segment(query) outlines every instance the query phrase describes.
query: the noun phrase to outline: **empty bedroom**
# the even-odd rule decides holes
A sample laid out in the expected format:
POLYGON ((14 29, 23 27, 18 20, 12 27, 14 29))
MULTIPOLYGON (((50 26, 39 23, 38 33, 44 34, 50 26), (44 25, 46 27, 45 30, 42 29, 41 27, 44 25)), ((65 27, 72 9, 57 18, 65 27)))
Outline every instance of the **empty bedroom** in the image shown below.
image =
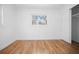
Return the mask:
POLYGON ((79 52, 79 36, 78 38, 79 32, 79 25, 78 27, 79 23, 78 24, 79 16, 79 5, 71 4, 0 4, 0 54, 75 54, 73 53, 78 54, 79 52))

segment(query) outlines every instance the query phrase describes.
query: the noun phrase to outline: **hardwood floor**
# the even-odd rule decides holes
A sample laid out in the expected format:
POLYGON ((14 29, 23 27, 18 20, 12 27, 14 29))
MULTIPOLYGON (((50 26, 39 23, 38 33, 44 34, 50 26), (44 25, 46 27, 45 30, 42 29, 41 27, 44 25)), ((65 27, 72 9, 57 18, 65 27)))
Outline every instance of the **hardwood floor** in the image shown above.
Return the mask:
POLYGON ((79 53, 79 44, 78 43, 74 43, 70 44, 62 40, 18 40, 16 41, 12 44, 4 49, 0 51, 1 54, 68 54, 79 53))

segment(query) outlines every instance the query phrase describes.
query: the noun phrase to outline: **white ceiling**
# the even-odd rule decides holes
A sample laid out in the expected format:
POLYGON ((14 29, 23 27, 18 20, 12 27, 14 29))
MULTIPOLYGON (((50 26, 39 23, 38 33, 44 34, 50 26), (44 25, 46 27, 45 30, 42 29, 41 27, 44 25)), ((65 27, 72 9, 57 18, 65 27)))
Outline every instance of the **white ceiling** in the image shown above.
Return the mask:
POLYGON ((25 8, 36 9, 42 8, 43 9, 61 9, 65 7, 69 8, 73 8, 71 7, 75 6, 75 4, 16 4, 17 7, 25 8))

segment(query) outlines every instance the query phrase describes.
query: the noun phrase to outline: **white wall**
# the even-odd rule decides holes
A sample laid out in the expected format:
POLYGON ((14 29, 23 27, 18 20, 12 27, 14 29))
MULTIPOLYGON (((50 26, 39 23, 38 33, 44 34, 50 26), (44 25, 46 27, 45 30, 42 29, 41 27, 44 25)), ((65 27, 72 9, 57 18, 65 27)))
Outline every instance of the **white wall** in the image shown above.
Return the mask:
POLYGON ((24 39, 26 40, 31 39, 35 39, 33 40, 37 39, 35 40, 42 39, 62 39, 62 17, 61 10, 53 9, 32 9, 34 8, 30 9, 24 8, 19 8, 18 11, 18 18, 17 23, 18 21, 17 26, 17 32, 16 30, 17 34, 17 39, 24 39), (32 15, 46 15, 47 17, 47 25, 32 25, 32 15))
POLYGON ((71 11, 68 7, 64 7, 66 8, 63 8, 62 12, 63 12, 62 16, 63 20, 63 25, 62 23, 63 27, 62 30, 63 28, 63 34, 62 38, 67 42, 71 43, 71 11))
POLYGON ((28 7, 28 9, 24 7, 25 8, 19 8, 18 11, 18 16, 17 23, 18 21, 17 25, 18 23, 17 27, 17 31, 15 32, 17 32, 17 36, 16 39, 27 39, 25 40, 30 39, 37 39, 35 40, 42 39, 63 39, 68 42, 71 43, 71 12, 69 8, 69 6, 66 6, 61 9, 54 9, 56 8, 52 9, 45 9, 39 8, 37 9, 33 8, 35 9, 31 8, 29 9, 28 7), (47 25, 32 25, 32 15, 42 15, 43 14, 47 16, 47 25))
MULTIPOLYGON (((13 5, 2 5, 0 9, 1 12, 2 7, 3 9, 3 25, 1 21, 0 23, 0 50, 6 47, 10 44, 15 41, 15 17, 16 19, 15 14, 16 16, 15 12, 16 14, 15 10, 16 11, 13 5)), ((1 18, 0 20, 2 20, 1 18)), ((1 14, 2 13, 0 13, 0 14, 1 14)))

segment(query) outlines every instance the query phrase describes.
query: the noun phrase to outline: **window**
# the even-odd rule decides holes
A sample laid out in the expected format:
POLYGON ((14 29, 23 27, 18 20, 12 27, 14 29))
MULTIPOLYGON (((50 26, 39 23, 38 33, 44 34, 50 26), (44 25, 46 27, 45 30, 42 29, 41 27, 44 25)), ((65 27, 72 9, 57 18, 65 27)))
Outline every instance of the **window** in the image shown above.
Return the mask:
POLYGON ((37 24, 42 25, 48 24, 47 23, 47 18, 46 20, 47 16, 42 15, 44 16, 37 15, 33 15, 32 18, 32 24, 35 25, 39 25, 37 24))

